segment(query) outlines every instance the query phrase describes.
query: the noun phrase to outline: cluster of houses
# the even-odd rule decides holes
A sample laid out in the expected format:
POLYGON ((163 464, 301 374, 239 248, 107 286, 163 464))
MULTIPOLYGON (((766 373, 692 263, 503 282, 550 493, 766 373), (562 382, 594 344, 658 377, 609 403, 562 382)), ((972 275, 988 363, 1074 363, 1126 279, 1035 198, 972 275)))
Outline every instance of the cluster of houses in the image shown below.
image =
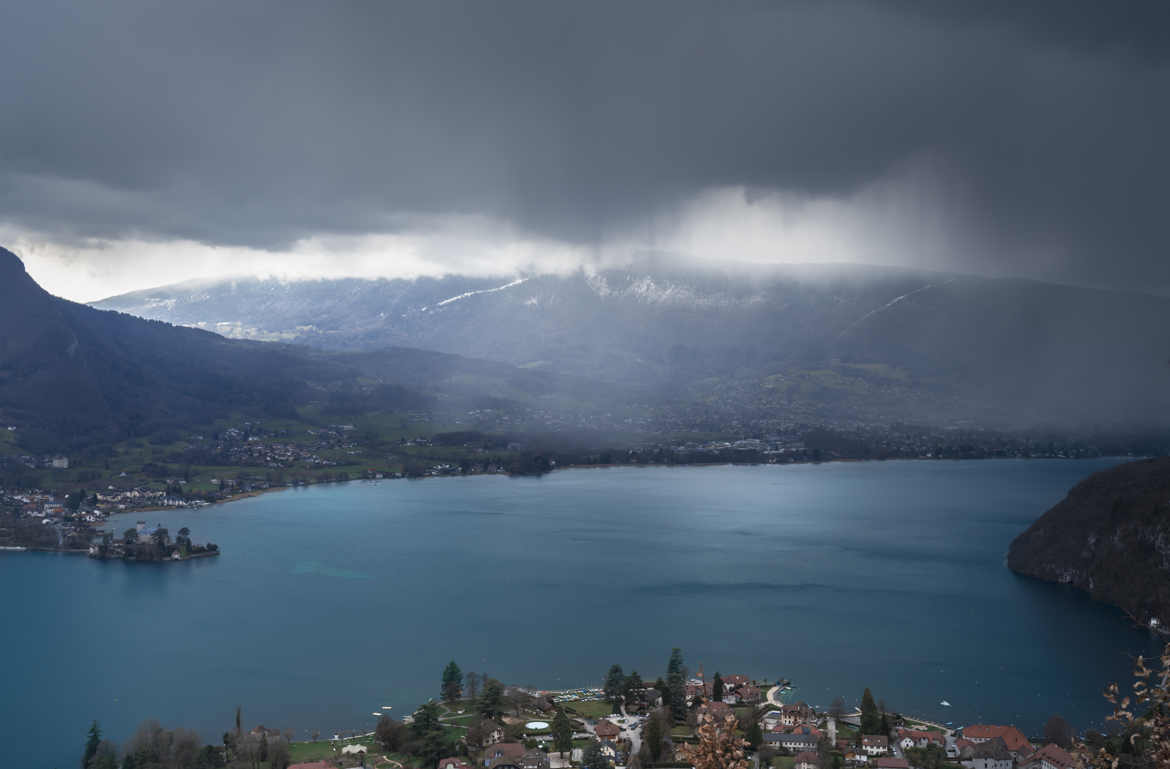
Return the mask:
MULTIPOLYGON (((744 704, 749 705, 759 704, 763 698, 763 694, 759 688, 754 685, 748 677, 740 674, 732 674, 721 678, 723 689, 721 702, 728 705, 744 704)), ((686 687, 686 693, 688 701, 701 696, 709 701, 714 698, 714 681, 704 679, 700 670, 700 677, 688 680, 686 687)))
POLYGON ((967 769, 1074 769, 1080 765, 1072 755, 1058 745, 1050 743, 1037 748, 1015 726, 987 725, 972 725, 963 728, 953 744, 947 747, 948 757, 957 758, 967 769))
MULTIPOLYGON (((861 735, 859 739, 838 738, 836 721, 833 717, 821 718, 805 703, 783 705, 766 713, 760 721, 765 743, 795 754, 794 769, 815 769, 820 745, 824 738, 842 753, 846 765, 879 769, 910 769, 907 751, 935 746, 950 759, 969 769, 1078 769, 1079 763, 1069 752, 1054 743, 1035 747, 1019 729, 1013 726, 976 724, 952 732, 935 729, 899 728, 890 735, 861 735)), ((710 703, 702 708, 716 709, 723 703, 710 703)))

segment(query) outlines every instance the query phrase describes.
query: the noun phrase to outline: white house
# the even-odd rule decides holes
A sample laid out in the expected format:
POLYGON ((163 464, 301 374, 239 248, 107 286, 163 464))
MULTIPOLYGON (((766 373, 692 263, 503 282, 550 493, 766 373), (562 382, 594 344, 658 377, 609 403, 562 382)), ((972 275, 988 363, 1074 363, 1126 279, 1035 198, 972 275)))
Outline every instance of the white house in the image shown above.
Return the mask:
POLYGON ((771 710, 764 714, 761 724, 761 728, 766 732, 773 731, 777 726, 782 724, 783 714, 778 710, 771 710))

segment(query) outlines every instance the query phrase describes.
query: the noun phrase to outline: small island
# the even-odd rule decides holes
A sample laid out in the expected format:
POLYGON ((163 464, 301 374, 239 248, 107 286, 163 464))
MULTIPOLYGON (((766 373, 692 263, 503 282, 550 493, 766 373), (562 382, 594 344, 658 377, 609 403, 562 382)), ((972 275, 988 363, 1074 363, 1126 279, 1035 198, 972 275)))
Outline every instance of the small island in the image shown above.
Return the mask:
POLYGON ((219 556, 219 547, 213 543, 202 545, 192 543, 189 528, 182 527, 172 541, 168 530, 160 524, 149 528, 145 521, 138 521, 135 527, 127 529, 119 539, 111 532, 102 532, 100 541, 91 545, 88 552, 90 557, 102 560, 119 560, 137 562, 175 562, 197 558, 219 556))

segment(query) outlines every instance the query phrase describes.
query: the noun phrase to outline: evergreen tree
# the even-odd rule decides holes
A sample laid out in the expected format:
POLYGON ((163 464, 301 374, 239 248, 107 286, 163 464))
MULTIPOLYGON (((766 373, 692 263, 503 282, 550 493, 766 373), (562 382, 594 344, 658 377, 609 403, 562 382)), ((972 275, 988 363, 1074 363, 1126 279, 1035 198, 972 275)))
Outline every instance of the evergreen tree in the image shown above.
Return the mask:
POLYGON ((863 734, 878 734, 880 730, 881 720, 876 703, 869 688, 865 688, 861 703, 860 729, 863 734))
POLYGON ((463 676, 461 670, 453 659, 445 668, 442 675, 441 693, 444 700, 448 703, 452 703, 459 699, 462 695, 463 683, 463 676))
POLYGON ((654 688, 658 691, 664 706, 669 706, 669 688, 664 680, 661 676, 654 682, 654 688))
POLYGON ((98 748, 102 741, 100 729, 95 719, 91 725, 86 742, 83 757, 81 761, 81 769, 88 769, 90 762, 97 755, 98 748))
POLYGON ((611 705, 612 712, 619 713, 624 690, 624 674, 621 666, 617 664, 613 664, 608 672, 603 687, 604 696, 611 705))
POLYGON ((724 695, 724 683, 719 672, 717 671, 713 679, 712 688, 712 699, 717 702, 722 702, 724 695))
POLYGON ((429 701, 421 706, 415 713, 411 727, 416 736, 422 737, 429 732, 442 729, 440 718, 440 710, 438 704, 432 701, 429 701))
POLYGON ((636 705, 640 709, 643 704, 643 694, 645 685, 637 671, 633 671, 630 675, 626 677, 623 683, 623 696, 626 706, 636 705))
POLYGON ((554 746, 558 752, 563 754, 571 752, 573 731, 571 722, 563 708, 558 708, 552 723, 552 728, 554 739, 554 746))
POLYGON ((686 717, 686 676, 681 649, 675 647, 672 651, 668 665, 666 682, 669 695, 668 704, 674 722, 683 722, 686 717))
POLYGON ((671 717, 667 708, 661 708, 654 711, 647 720, 643 729, 643 744, 648 750, 651 763, 656 763, 661 759, 665 740, 669 734, 671 717))
POLYGON ((375 729, 375 740, 388 752, 394 753, 399 751, 407 737, 407 727, 403 724, 386 715, 382 715, 377 721, 375 729))
POLYGON ((753 718, 746 732, 746 738, 748 743, 752 750, 758 750, 763 741, 763 734, 758 720, 753 718))
POLYGON ((484 678, 482 694, 479 700, 479 713, 483 718, 495 720, 501 718, 504 707, 504 696, 502 683, 491 678, 484 678))
POLYGON ((99 745, 91 762, 88 769, 118 769, 116 751, 113 745, 108 741, 103 740, 99 745))
POLYGON ((440 709, 437 703, 431 701, 422 705, 414 715, 414 720, 411 726, 412 731, 419 742, 418 752, 426 764, 433 765, 441 759, 445 749, 443 727, 440 718, 440 709))

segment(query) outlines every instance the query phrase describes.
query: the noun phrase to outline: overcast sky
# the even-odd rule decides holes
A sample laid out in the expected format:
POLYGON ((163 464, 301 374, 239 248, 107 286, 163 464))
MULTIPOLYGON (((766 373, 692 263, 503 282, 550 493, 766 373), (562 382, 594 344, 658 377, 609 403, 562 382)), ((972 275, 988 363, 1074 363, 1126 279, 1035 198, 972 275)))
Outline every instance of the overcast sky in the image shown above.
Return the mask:
POLYGON ((986 2, 467 2, 74 2, 9 0, 0 11, 0 240, 24 258, 32 274, 56 293, 83 300, 162 283, 227 274, 402 275, 459 271, 481 274, 620 263, 647 250, 705 261, 857 261, 1031 277, 1086 284, 1170 291, 1167 241, 1170 110, 1170 3, 986 2))

